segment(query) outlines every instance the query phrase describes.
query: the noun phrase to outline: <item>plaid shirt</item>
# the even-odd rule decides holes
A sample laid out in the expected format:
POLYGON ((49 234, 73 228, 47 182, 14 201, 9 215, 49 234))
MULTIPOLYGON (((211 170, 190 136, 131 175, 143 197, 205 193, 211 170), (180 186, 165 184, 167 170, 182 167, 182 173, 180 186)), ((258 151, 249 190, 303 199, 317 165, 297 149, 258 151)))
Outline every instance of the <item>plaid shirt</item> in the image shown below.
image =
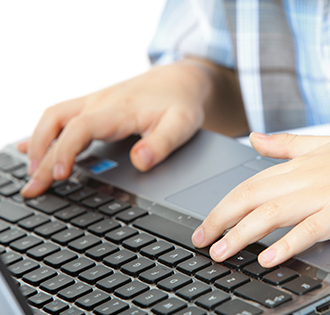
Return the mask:
POLYGON ((267 132, 326 123, 330 122, 330 0, 179 0, 168 0, 161 18, 158 29, 150 46, 149 55, 152 62, 159 63, 170 63, 187 55, 197 56, 208 59, 218 64, 234 69, 238 72, 245 109, 251 131, 267 132))

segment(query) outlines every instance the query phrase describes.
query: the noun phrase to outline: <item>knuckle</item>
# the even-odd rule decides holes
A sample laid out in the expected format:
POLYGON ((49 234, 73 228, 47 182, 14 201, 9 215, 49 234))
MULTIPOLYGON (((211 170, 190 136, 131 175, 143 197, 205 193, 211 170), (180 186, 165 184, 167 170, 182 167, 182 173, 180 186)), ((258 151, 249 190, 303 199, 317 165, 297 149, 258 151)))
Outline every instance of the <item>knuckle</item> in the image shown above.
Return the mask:
POLYGON ((268 220, 273 219, 279 216, 280 212, 280 208, 281 209, 279 205, 276 201, 272 201, 268 202, 261 207, 260 213, 261 217, 265 220, 268 220))
POLYGON ((308 219, 310 220, 307 220, 303 223, 301 225, 301 229, 302 233, 308 237, 314 237, 319 234, 320 229, 319 225, 316 220, 312 219, 308 219))
POLYGON ((284 238, 283 238, 280 240, 279 241, 280 248, 281 247, 283 248, 283 252, 290 253, 291 253, 292 248, 288 241, 284 238))
POLYGON ((230 243, 235 244, 236 244, 236 245, 240 243, 242 239, 240 230, 237 226, 235 227, 228 232, 227 237, 228 238, 230 239, 230 243))
POLYGON ((235 194, 235 200, 239 201, 237 202, 242 202, 244 203, 249 201, 253 198, 255 190, 254 184, 249 180, 247 180, 238 186, 238 190, 235 194))

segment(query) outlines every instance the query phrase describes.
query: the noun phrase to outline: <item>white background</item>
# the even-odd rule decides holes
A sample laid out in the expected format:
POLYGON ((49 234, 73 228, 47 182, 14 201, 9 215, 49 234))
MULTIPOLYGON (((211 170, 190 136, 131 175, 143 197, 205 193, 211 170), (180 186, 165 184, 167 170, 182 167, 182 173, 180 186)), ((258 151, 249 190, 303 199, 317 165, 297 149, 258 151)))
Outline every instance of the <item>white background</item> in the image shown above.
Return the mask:
POLYGON ((147 49, 156 29, 165 1, 161 0, 80 0, 12 0, 8 1, 2 0, 0 4, 0 148, 7 144, 30 135, 45 109, 50 106, 64 100, 84 95, 129 78, 148 70, 150 66, 147 54, 147 49))

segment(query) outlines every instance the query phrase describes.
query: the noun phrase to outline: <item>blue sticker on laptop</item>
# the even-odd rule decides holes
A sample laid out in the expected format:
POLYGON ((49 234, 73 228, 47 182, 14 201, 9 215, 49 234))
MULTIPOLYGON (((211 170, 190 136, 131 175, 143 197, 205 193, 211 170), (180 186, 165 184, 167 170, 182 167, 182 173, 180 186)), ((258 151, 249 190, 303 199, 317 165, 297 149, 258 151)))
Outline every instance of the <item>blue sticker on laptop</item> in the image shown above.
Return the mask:
POLYGON ((87 169, 93 173, 93 174, 97 175, 109 170, 110 170, 118 166, 118 163, 112 160, 106 159, 101 159, 103 160, 99 160, 94 164, 87 166, 87 169))

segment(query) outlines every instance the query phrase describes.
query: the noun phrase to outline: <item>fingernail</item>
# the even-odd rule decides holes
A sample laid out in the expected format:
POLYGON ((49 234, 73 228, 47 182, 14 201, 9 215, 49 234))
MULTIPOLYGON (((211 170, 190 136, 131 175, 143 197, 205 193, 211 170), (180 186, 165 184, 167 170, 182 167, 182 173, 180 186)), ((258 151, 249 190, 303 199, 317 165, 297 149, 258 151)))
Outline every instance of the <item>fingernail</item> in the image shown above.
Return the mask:
POLYGON ((194 244, 198 246, 202 244, 204 240, 204 233, 202 227, 199 227, 193 234, 192 239, 194 244))
POLYGON ((257 132, 253 132, 255 133, 253 134, 259 138, 265 139, 269 137, 269 135, 267 134, 257 132))
POLYGON ((53 171, 53 175, 54 179, 63 179, 65 173, 64 168, 64 166, 60 163, 56 163, 58 164, 55 164, 53 171))
POLYGON ((34 159, 30 159, 28 163, 28 174, 31 175, 34 173, 38 166, 38 164, 36 160, 34 159))
POLYGON ((212 256, 218 258, 220 258, 224 254, 227 249, 227 244, 225 240, 223 239, 213 245, 212 248, 212 256))
POLYGON ((153 155, 151 151, 146 147, 142 147, 137 151, 137 155, 138 155, 140 160, 141 160, 145 167, 149 167, 152 166, 153 162, 153 155))
POLYGON ((39 181, 35 179, 31 179, 23 188, 22 187, 21 194, 30 194, 28 193, 32 192, 40 187, 40 183, 39 181))
POLYGON ((264 261, 265 263, 269 263, 273 260, 275 259, 276 255, 276 254, 275 250, 271 249, 269 249, 265 251, 261 254, 260 259, 264 261))

